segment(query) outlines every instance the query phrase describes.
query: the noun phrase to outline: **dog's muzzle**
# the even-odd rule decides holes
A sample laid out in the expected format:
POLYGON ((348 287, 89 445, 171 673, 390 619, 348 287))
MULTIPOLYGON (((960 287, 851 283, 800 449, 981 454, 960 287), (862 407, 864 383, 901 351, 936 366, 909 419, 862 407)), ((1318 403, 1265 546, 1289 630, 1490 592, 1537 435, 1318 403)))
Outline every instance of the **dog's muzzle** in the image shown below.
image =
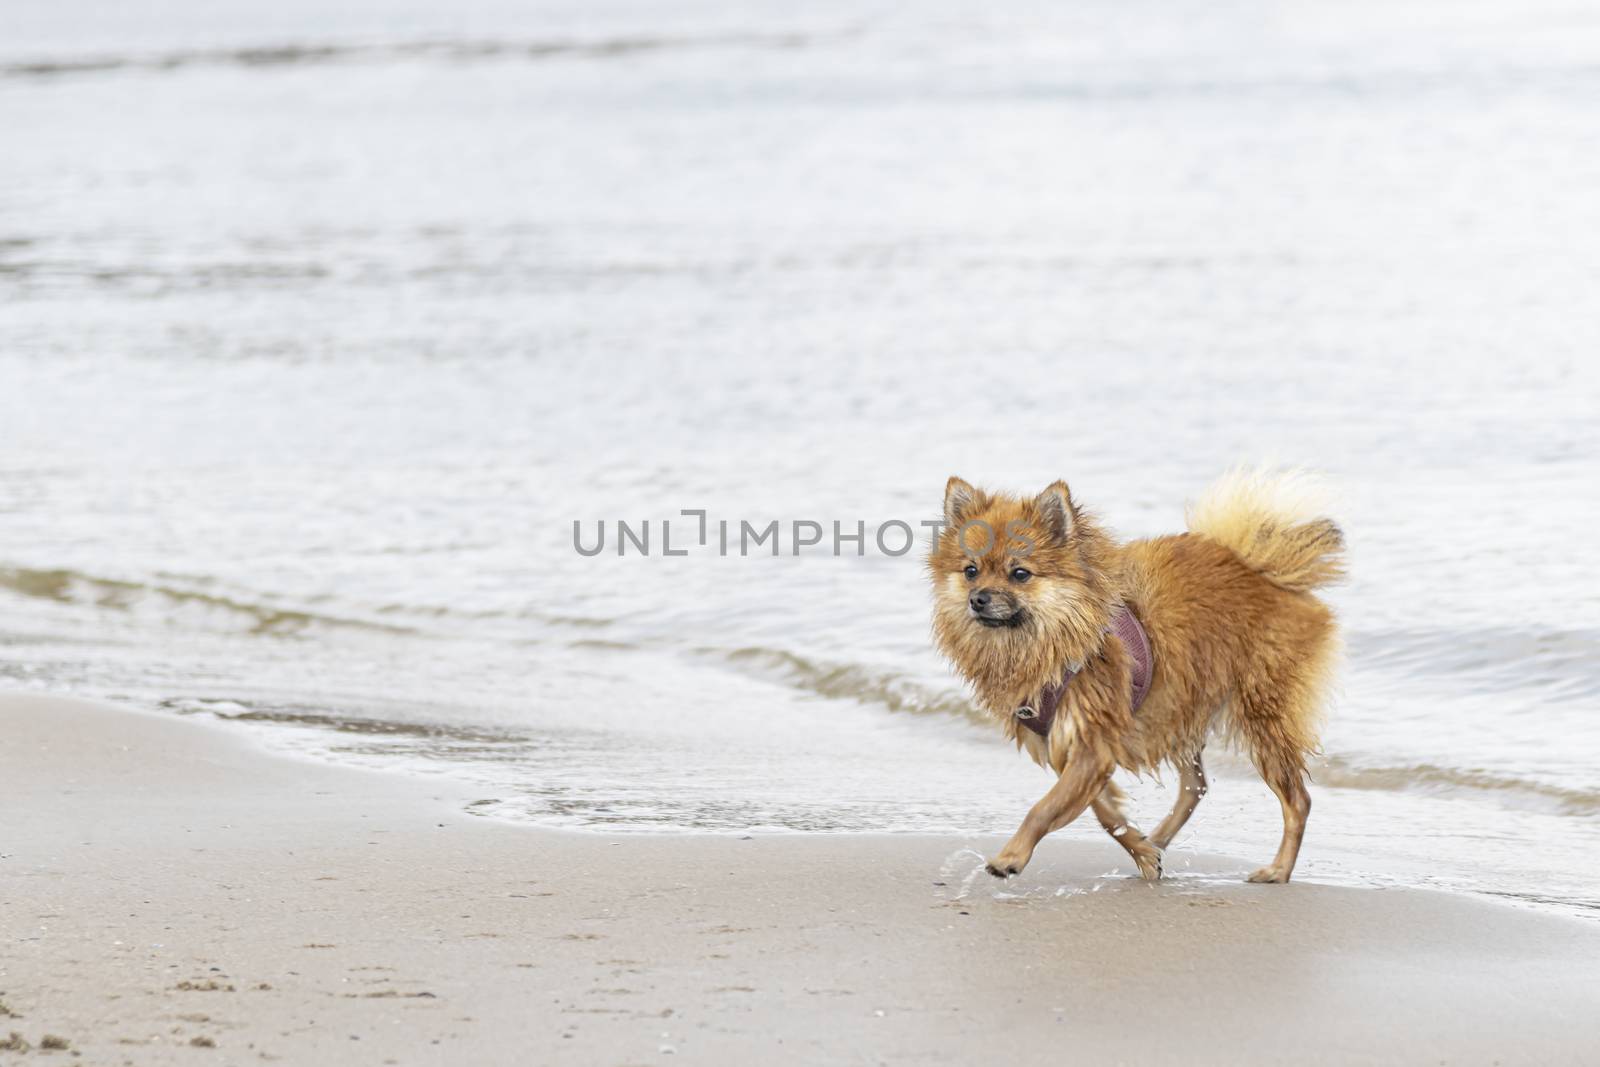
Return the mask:
POLYGON ((985 588, 973 591, 968 597, 969 609, 974 619, 982 625, 993 628, 1019 626, 1025 615, 1023 608, 1010 593, 1003 590, 985 588))

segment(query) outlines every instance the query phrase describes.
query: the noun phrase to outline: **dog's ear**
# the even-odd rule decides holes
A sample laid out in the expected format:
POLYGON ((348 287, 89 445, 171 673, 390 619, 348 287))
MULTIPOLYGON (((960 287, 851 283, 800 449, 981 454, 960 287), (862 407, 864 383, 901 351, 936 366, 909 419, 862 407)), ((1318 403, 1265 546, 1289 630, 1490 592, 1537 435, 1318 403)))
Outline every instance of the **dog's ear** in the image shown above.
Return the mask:
POLYGON ((967 517, 982 503, 983 494, 967 482, 958 477, 952 476, 947 482, 944 501, 944 516, 946 525, 950 528, 959 528, 967 517))
POLYGON ((1070 539, 1076 526, 1077 518, 1067 483, 1058 479, 1034 500, 1034 506, 1046 534, 1060 543, 1070 539))

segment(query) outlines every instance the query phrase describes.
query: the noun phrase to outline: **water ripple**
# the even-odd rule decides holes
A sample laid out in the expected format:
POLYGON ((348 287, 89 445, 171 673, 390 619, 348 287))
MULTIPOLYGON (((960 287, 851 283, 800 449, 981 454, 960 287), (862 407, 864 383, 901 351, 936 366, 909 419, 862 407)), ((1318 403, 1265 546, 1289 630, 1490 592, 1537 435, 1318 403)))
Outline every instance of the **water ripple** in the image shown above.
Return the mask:
POLYGON ((288 43, 231 48, 193 48, 143 54, 103 54, 0 61, 0 78, 48 78, 119 71, 166 73, 195 67, 280 68, 362 62, 375 63, 422 59, 461 63, 481 60, 612 59, 647 53, 683 51, 712 48, 789 49, 806 48, 826 38, 804 33, 726 33, 675 37, 642 35, 580 40, 419 40, 382 43, 288 43))

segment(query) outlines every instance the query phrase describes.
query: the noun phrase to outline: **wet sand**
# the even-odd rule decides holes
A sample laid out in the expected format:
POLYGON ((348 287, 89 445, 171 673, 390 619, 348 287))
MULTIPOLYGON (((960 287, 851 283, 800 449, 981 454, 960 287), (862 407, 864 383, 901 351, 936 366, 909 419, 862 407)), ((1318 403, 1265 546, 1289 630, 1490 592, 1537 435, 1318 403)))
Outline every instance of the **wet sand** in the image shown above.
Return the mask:
POLYGON ((1243 885, 1248 859, 1209 856, 1160 887, 1100 875, 1127 862, 1110 844, 1049 840, 1028 872, 999 898, 962 849, 992 850, 1000 841, 918 836, 614 837, 535 830, 471 817, 456 785, 267 755, 221 726, 14 692, 0 696, 0 1017, 0 1062, 179 1063, 478 1064, 1160 1062, 1594 1063, 1600 1060, 1600 924, 1424 891, 1243 885), (68 1051, 41 1050, 46 1035, 65 1040, 68 1051))

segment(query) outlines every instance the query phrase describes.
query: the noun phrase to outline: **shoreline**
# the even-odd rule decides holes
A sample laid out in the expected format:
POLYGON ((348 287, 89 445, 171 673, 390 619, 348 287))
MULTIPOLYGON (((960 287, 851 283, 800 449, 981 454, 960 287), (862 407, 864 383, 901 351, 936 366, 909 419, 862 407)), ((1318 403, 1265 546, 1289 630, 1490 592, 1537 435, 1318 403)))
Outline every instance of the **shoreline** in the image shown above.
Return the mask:
MULTIPOLYGON (((843 838, 915 837, 977 841, 992 833, 996 841, 1004 841, 1005 832, 950 826, 877 829, 842 828, 808 829, 768 824, 710 828, 683 824, 625 823, 621 825, 552 822, 502 810, 506 798, 521 795, 514 785, 432 768, 424 761, 396 761, 368 753, 349 755, 333 747, 326 728, 240 722, 214 710, 177 711, 177 719, 213 729, 271 759, 282 759, 437 785, 432 787, 441 802, 446 799, 484 820, 536 831, 617 837, 717 838, 815 836, 843 838)), ((1363 852, 1322 836, 1335 805, 1347 804, 1349 794, 1364 795, 1367 789, 1329 782, 1319 768, 1312 768, 1318 799, 1315 846, 1295 870, 1297 882, 1360 889, 1416 889, 1590 922, 1600 921, 1592 893, 1554 893, 1534 875, 1520 878, 1516 889, 1486 885, 1463 878, 1459 862, 1447 871, 1412 856, 1400 860, 1390 851, 1363 852)), ((1277 807, 1246 757, 1225 747, 1207 758, 1216 785, 1256 791, 1258 842, 1244 846, 1235 840, 1207 845, 1193 846, 1186 831, 1168 852, 1168 880, 1185 877, 1194 858, 1211 859, 1216 879, 1243 878, 1276 842, 1277 807)), ((1078 848, 1086 837, 1099 842, 1100 830, 1087 817, 1079 820, 1078 831, 1050 836, 1050 847, 1078 848)), ((1038 795, 1027 792, 991 825, 1010 826, 1038 795)), ((167 720, 174 713, 88 698, 77 698, 167 720)), ((1125 853, 1109 851, 1106 879, 1121 874, 1125 853)), ((1170 800, 1164 796, 1140 812, 1146 820, 1159 817, 1170 800)), ((1219 799, 1210 799, 1205 806, 1201 825, 1216 815, 1219 799)), ((1418 796, 1398 794, 1390 800, 1417 802, 1418 796)), ((1486 834, 1504 831, 1503 825, 1481 827, 1486 834)), ((1041 775, 1037 783, 1041 791, 1047 780, 1041 775)))
POLYGON ((0 808, 12 816, 0 842, 0 981, 0 1038, 16 1030, 35 1052, 0 1051, 0 1064, 35 1058, 47 1033, 95 1063, 264 1062, 428 1063, 437 1061, 615 1063, 857 1060, 964 1064, 985 1056, 1219 1063, 1291 1058, 1307 1062, 1585 1063, 1600 1059, 1600 1038, 1586 1024, 1600 972, 1600 931, 1592 923, 1453 894, 1316 885, 1248 886, 1231 876, 1244 860, 1196 856, 1190 873, 1157 886, 1097 874, 1128 863, 1111 842, 1048 841, 1027 873, 1000 892, 968 870, 1001 839, 920 835, 657 835, 559 831, 470 816, 460 784, 272 754, 220 725, 24 692, 0 692, 0 808))

